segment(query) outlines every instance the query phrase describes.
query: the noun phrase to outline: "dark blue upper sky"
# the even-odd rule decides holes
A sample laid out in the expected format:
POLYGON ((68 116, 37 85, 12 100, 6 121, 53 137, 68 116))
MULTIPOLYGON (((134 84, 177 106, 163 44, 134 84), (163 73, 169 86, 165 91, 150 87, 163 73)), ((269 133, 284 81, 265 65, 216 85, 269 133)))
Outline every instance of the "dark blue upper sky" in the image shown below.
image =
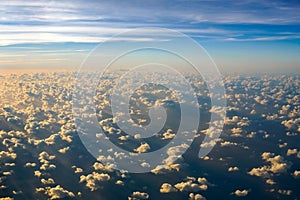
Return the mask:
MULTIPOLYGON (((246 71, 267 69, 264 71, 298 71, 300 62, 299 56, 300 52, 300 1, 260 1, 256 0, 234 1, 209 1, 183 0, 167 1, 163 0, 145 1, 115 1, 85 1, 81 0, 69 1, 0 1, 0 66, 7 68, 38 67, 42 65, 46 67, 76 67, 92 47, 116 34, 131 28, 150 27, 158 27, 174 29, 190 36, 205 47, 214 59, 222 71, 230 71, 239 69, 246 71)), ((131 40, 136 39, 131 36, 131 40)))

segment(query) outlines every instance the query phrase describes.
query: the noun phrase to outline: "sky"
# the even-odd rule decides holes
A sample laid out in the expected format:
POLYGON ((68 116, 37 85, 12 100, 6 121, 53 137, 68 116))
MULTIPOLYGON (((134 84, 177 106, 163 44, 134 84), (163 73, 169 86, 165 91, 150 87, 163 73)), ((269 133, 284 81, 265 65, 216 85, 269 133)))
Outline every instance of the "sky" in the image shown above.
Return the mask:
MULTIPOLYGON (((60 1, 35 1, 31 0, 25 1, 12 0, 0 2, 0 69, 26 69, 30 70, 45 69, 76 69, 92 49, 106 40, 121 32, 135 28, 155 27, 160 28, 166 28, 182 32, 195 40, 205 48, 216 63, 221 72, 300 72, 300 1, 276 1, 256 0, 234 1, 179 0, 169 1, 162 0, 144 1, 139 0, 111 1, 72 0, 60 1)), ((129 39, 133 41, 141 39, 137 36, 123 39, 129 39)))

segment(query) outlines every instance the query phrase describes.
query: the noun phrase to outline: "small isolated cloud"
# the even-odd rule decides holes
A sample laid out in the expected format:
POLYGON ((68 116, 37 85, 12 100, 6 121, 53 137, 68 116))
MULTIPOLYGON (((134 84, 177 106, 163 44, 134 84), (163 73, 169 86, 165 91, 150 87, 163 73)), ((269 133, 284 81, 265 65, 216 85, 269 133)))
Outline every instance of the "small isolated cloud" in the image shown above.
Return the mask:
POLYGON ((69 191, 65 189, 59 185, 58 185, 55 187, 38 188, 36 188, 37 193, 38 192, 42 192, 48 196, 50 200, 59 199, 69 197, 75 197, 74 193, 69 191))
POLYGON ((237 146, 238 144, 233 142, 227 141, 223 141, 225 142, 221 142, 220 145, 221 147, 232 146, 237 146))
POLYGON ((40 170, 45 170, 54 169, 57 167, 53 164, 50 164, 50 160, 56 159, 54 158, 57 156, 51 155, 50 155, 46 152, 44 151, 39 154, 39 158, 38 158, 40 162, 42 165, 40 166, 40 170))
POLYGON ((206 200, 206 198, 200 194, 198 194, 190 193, 189 196, 189 200, 206 200))
POLYGON ((145 192, 142 192, 136 191, 132 193, 131 197, 128 197, 128 200, 138 200, 149 199, 149 194, 145 192))
POLYGON ((69 149, 69 147, 65 147, 63 148, 58 150, 60 153, 65 154, 69 149))
POLYGON ((39 171, 37 170, 35 171, 34 172, 34 176, 39 177, 43 174, 39 171))
POLYGON ((186 181, 175 184, 174 187, 178 189, 179 191, 196 192, 203 190, 207 190, 208 186, 207 187, 207 182, 206 178, 199 178, 197 179, 193 177, 188 177, 188 180, 186 181))
POLYGON ((75 170, 75 174, 82 173, 83 171, 83 169, 79 167, 76 167, 75 170))
POLYGON ((117 185, 121 185, 124 186, 124 182, 121 180, 117 180, 115 184, 117 185))
POLYGON ((166 140, 167 139, 171 139, 175 137, 176 135, 177 134, 173 133, 171 129, 169 129, 164 133, 163 134, 163 138, 162 139, 166 140))
POLYGON ((283 157, 279 155, 275 156, 274 153, 266 152, 264 152, 261 156, 263 160, 269 163, 269 165, 266 165, 258 168, 254 168, 247 173, 254 176, 265 177, 269 177, 274 173, 278 174, 280 173, 284 173, 290 168, 291 164, 291 163, 286 161, 283 157))
POLYGON ((172 184, 167 183, 163 183, 161 186, 160 191, 162 193, 166 193, 175 192, 178 190, 171 185, 172 184))
POLYGON ((236 190, 234 193, 236 196, 243 197, 248 195, 249 191, 247 190, 236 190))
POLYGON ((292 194, 292 190, 280 189, 276 192, 278 192, 280 194, 289 196, 290 195, 292 194))
POLYGON ((25 164, 25 167, 35 167, 36 165, 36 163, 31 163, 29 162, 25 164))
POLYGON ((300 119, 300 118, 296 118, 296 119, 285 120, 280 123, 282 124, 289 130, 299 129, 300 119))
POLYGON ((236 167, 229 167, 228 170, 230 172, 234 171, 238 171, 239 169, 239 168, 235 166, 236 167))
POLYGON ((232 132, 231 136, 234 137, 241 137, 242 136, 241 133, 243 132, 241 128, 237 127, 239 128, 232 128, 231 131, 232 132))
POLYGON ((300 178, 300 170, 295 170, 293 174, 294 178, 300 178))
POLYGON ((271 185, 275 185, 277 183, 275 181, 271 179, 267 179, 266 182, 267 184, 271 185))
POLYGON ((181 167, 181 164, 177 163, 173 163, 175 164, 161 165, 159 165, 155 168, 152 170, 151 171, 152 173, 157 174, 163 174, 168 173, 174 171, 179 171, 181 167))
POLYGON ((44 185, 55 184, 54 180, 51 178, 46 179, 42 178, 41 181, 44 185))
POLYGON ((287 152, 287 154, 285 155, 290 156, 298 153, 298 150, 296 149, 288 149, 287 152))
POLYGON ((85 175, 81 175, 80 178, 80 183, 82 182, 86 182, 86 186, 92 191, 94 191, 98 189, 99 188, 99 184, 100 182, 109 181, 111 178, 109 174, 103 173, 92 172, 92 174, 85 175))
POLYGON ((17 155, 18 154, 4 151, 0 151, 0 159, 2 160, 6 158, 15 159, 16 159, 17 155))
POLYGON ((150 150, 150 145, 148 143, 145 143, 141 144, 138 148, 134 149, 136 152, 140 153, 144 153, 150 150))
POLYGON ((103 163, 95 162, 93 166, 94 169, 97 170, 109 172, 112 172, 113 171, 113 167, 109 165, 105 165, 101 164, 103 163))

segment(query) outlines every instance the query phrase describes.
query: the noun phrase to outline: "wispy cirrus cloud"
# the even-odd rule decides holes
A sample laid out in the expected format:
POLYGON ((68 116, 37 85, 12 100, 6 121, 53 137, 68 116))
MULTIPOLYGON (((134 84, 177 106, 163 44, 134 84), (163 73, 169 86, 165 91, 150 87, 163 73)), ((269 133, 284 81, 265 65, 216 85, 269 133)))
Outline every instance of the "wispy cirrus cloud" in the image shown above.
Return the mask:
POLYGON ((201 38, 222 40, 248 40, 236 37, 236 35, 250 36, 248 39, 255 38, 279 40, 291 38, 298 38, 296 33, 283 36, 268 28, 264 30, 267 35, 269 31, 275 37, 257 37, 261 29, 255 30, 247 30, 247 26, 252 24, 279 25, 298 25, 300 21, 300 16, 297 14, 300 7, 300 3, 296 2, 274 1, 260 1, 250 0, 241 2, 233 1, 185 1, 179 0, 170 2, 164 0, 147 2, 135 1, 84 1, 80 0, 70 1, 23 1, 14 0, 0 2, 0 11, 1 15, 0 20, 0 45, 5 45, 25 43, 56 42, 100 42, 114 35, 130 28, 145 27, 163 27, 175 29, 196 38, 201 38), (240 25, 240 29, 235 29, 230 25, 240 25))
MULTIPOLYGON (((68 0, 64 1, 54 0, 31 0, 25 1, 12 0, 8 1, 0 1, 0 54, 0 66, 12 67, 29 66, 41 67, 42 62, 44 67, 61 66, 77 66, 88 52, 100 42, 104 41, 121 32, 135 28, 153 27, 168 28, 182 32, 193 38, 198 42, 212 48, 215 52, 215 56, 220 58, 219 62, 229 66, 238 66, 244 61, 248 63, 250 54, 254 58, 254 54, 259 57, 265 56, 263 65, 283 65, 287 63, 297 67, 298 59, 299 46, 293 44, 300 41, 300 5, 300 1, 268 0, 223 1, 217 0, 202 0, 198 1, 192 0, 160 0, 146 1, 132 0, 118 1, 68 0), (276 58, 282 58, 282 62, 273 62, 271 57, 274 53, 267 56, 266 52, 271 52, 278 47, 276 58), (259 44, 269 45, 262 48, 259 44), (239 55, 237 60, 235 55, 239 55)), ((140 41, 145 42, 153 40, 151 33, 142 37, 137 35, 121 38, 121 40, 140 41)))

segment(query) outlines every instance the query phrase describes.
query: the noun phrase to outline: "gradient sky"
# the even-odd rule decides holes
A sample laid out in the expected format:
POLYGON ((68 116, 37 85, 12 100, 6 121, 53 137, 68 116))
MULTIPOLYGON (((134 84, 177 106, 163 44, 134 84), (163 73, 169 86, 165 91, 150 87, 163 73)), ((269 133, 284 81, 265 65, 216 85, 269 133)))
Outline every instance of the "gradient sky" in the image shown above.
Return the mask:
MULTIPOLYGON (((0 1, 0 68, 5 69, 76 69, 88 53, 98 44, 121 32, 132 28, 153 27, 170 28, 185 33, 206 48, 222 72, 300 72, 300 1, 269 1, 259 0, 231 1, 180 0, 170 1, 161 0, 145 1, 137 0, 113 1, 85 1, 81 0, 63 1, 35 1, 31 0, 25 1, 9 0, 11 1, 0 1)), ((139 40, 140 38, 131 37, 130 40, 139 40)))

